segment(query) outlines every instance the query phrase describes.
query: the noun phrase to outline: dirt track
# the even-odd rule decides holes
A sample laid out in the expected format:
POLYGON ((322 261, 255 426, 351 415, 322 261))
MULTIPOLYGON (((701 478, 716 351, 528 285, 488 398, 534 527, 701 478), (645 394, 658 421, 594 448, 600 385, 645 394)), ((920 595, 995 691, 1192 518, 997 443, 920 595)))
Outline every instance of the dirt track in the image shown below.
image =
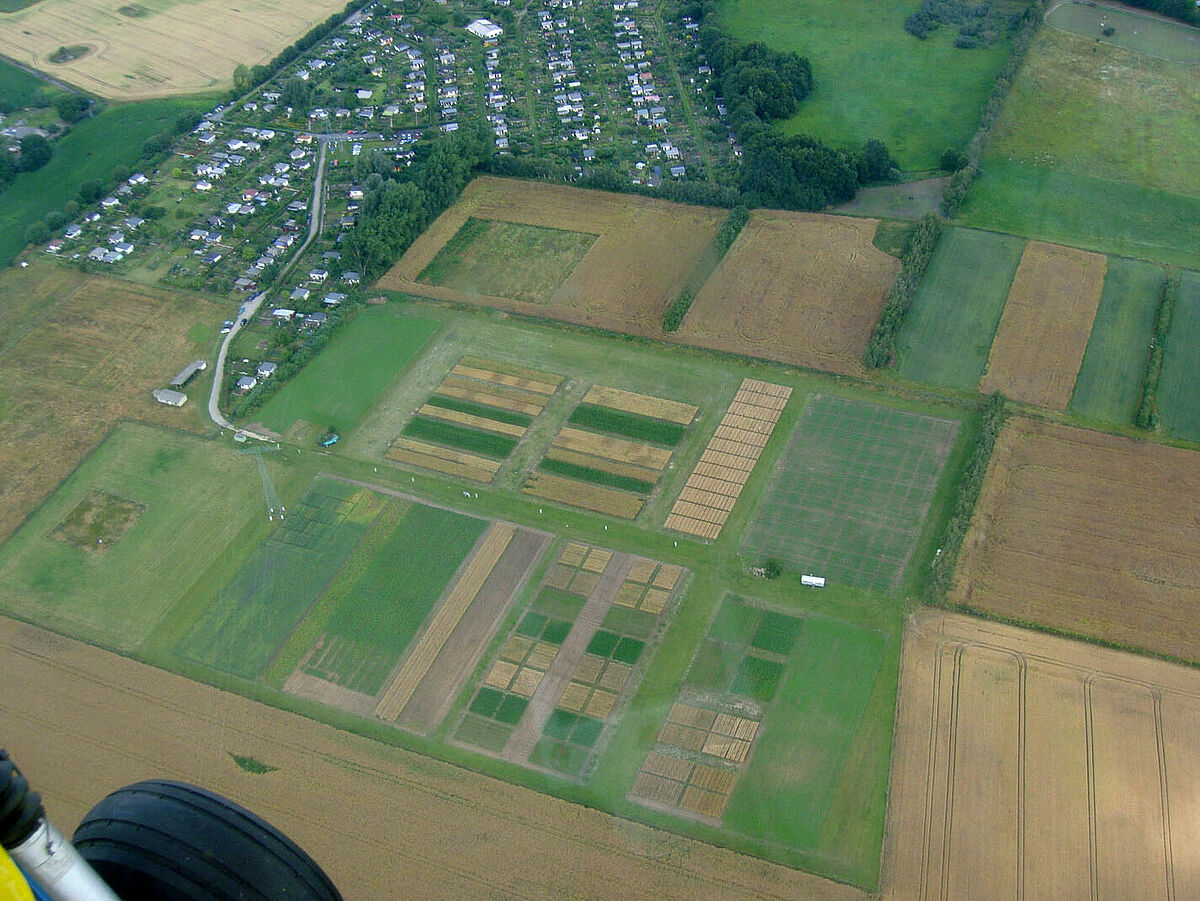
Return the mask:
POLYGON ((53 819, 68 835, 85 812, 111 790, 143 778, 171 778, 197 782, 241 802, 293 837, 327 870, 347 899, 481 897, 491 895, 564 898, 620 893, 635 897, 717 898, 736 897, 856 898, 859 892, 811 876, 626 821, 328 727, 0 617, 0 667, 7 684, 0 698, 0 736, 42 796, 53 819), (229 753, 255 757, 278 770, 253 776, 237 768, 229 753))

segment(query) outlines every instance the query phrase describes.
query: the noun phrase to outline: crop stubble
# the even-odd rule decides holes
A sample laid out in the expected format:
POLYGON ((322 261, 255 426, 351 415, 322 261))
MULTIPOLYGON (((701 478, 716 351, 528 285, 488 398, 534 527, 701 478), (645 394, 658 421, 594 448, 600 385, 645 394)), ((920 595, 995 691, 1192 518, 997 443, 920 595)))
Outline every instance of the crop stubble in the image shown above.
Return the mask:
POLYGON ((1194 453, 1162 445, 1020 418, 1010 421, 998 439, 974 519, 967 535, 952 597, 953 601, 1002 616, 1189 660, 1200 660, 1200 626, 1194 613, 1200 604, 1200 526, 1192 499, 1200 495, 1200 475, 1194 453))
POLYGON ((1063 410, 1069 404, 1100 302, 1108 260, 1103 255, 1031 240, 1025 248, 994 338, 986 370, 980 382, 980 390, 986 393, 1001 391, 1015 399, 1063 410))
POLYGON ((928 610, 916 614, 906 628, 883 877, 886 897, 1075 897, 1091 890, 1093 897, 1167 897, 1194 897, 1200 889, 1200 819, 1196 804, 1200 781, 1200 753, 1183 736, 1200 721, 1200 674, 1186 668, 959 615, 928 610))

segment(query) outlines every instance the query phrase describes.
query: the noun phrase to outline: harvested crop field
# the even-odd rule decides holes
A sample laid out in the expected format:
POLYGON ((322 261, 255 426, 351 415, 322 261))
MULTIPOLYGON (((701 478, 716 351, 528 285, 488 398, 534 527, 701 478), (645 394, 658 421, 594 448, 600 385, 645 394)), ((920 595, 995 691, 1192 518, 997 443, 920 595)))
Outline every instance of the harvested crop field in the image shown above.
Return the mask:
POLYGON ((314 25, 342 7, 316 0, 293 3, 280 0, 261 0, 243 6, 220 0, 157 2, 136 17, 114 14, 113 5, 94 0, 43 0, 26 9, 0 17, 0 52, 24 64, 52 72, 54 76, 105 97, 121 100, 135 100, 220 89, 230 86, 235 65, 264 63, 314 25), (48 60, 63 45, 85 45, 90 52, 60 65, 48 60))
POLYGON ((11 686, 0 697, 6 747, 44 799, 50 818, 69 835, 85 812, 111 790, 151 776, 165 776, 204 785, 248 807, 294 838, 327 871, 346 899, 393 897, 397 886, 419 886, 431 896, 530 895, 565 897, 580 893, 602 895, 612 889, 612 872, 620 872, 623 889, 631 894, 680 899, 737 895, 806 898, 859 898, 858 891, 798 871, 637 824, 368 739, 212 688, 125 658, 9 620, 0 620, 0 666, 11 686), (241 770, 230 754, 253 756, 276 769, 260 776, 241 770), (421 829, 396 829, 397 810, 423 825, 421 829), (137 747, 136 755, 112 753, 112 748, 137 747))
MULTIPOLYGON (((438 299, 500 308, 531 315, 643 335, 661 335, 661 313, 680 290, 696 260, 709 245, 727 213, 723 210, 672 203, 653 199, 530 182, 484 177, 473 180, 457 202, 417 239, 402 258, 378 283, 380 289, 404 291, 438 299), (584 233, 598 237, 553 293, 537 303, 519 300, 516 288, 503 297, 495 285, 467 291, 421 283, 421 275, 470 218, 584 233)), ((561 252, 543 258, 535 253, 505 261, 512 268, 530 270, 520 279, 508 275, 505 284, 546 284, 544 268, 561 274, 561 252)))
POLYGON ((1200 757, 1193 738, 1200 723, 1200 675, 1194 670, 955 614, 925 610, 916 614, 906 626, 883 872, 883 895, 893 898, 1029 897, 1037 898, 1106 897, 1196 897, 1200 890, 1200 757))
POLYGON ((1200 660, 1200 628, 1195 613, 1200 603, 1200 522, 1196 517, 1194 499, 1200 495, 1200 469, 1196 453, 1147 442, 1018 418, 1011 421, 998 438, 973 521, 966 537, 952 596, 953 601, 1008 618, 1188 660, 1200 660))
POLYGON ((815 214, 755 210, 742 232, 696 298, 677 335, 687 343, 845 374, 860 374, 862 355, 885 302, 885 296, 899 268, 899 261, 872 245, 877 221, 815 214))
POLYGON ((1031 241, 1026 245, 991 347, 987 368, 980 382, 980 390, 987 394, 998 390, 1017 400, 1064 410, 1070 401, 1101 298, 1108 260, 1102 255, 1056 245, 1031 241))
POLYGON ((0 332, 0 410, 7 425, 0 438, 0 539, 4 539, 95 446, 118 419, 129 416, 182 428, 199 426, 198 405, 193 403, 181 410, 155 403, 150 396, 188 361, 209 351, 208 339, 189 341, 189 329, 220 315, 206 300, 195 295, 149 288, 100 276, 91 276, 35 261, 28 270, 10 268, 0 279, 0 293, 15 312, 0 332))

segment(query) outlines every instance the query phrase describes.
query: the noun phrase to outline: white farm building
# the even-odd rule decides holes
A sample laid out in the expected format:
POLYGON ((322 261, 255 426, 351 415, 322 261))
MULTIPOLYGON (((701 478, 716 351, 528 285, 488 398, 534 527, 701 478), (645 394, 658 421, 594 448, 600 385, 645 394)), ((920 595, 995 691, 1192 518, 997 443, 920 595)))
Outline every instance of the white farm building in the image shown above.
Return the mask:
POLYGON ((481 18, 473 21, 466 26, 466 30, 485 41, 493 40, 499 37, 503 32, 502 28, 489 20, 481 18))

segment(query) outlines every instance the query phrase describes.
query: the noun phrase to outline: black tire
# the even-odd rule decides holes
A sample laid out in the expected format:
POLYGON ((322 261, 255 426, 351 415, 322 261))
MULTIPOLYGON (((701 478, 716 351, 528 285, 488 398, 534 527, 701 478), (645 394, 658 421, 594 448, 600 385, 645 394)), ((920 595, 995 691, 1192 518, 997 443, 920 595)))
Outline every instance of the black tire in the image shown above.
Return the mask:
POLYGON ((82 820, 72 839, 77 850, 122 899, 156 901, 279 901, 341 901, 337 889, 316 863, 287 836, 251 812, 212 792, 184 783, 152 779, 117 790, 97 804, 82 820))

